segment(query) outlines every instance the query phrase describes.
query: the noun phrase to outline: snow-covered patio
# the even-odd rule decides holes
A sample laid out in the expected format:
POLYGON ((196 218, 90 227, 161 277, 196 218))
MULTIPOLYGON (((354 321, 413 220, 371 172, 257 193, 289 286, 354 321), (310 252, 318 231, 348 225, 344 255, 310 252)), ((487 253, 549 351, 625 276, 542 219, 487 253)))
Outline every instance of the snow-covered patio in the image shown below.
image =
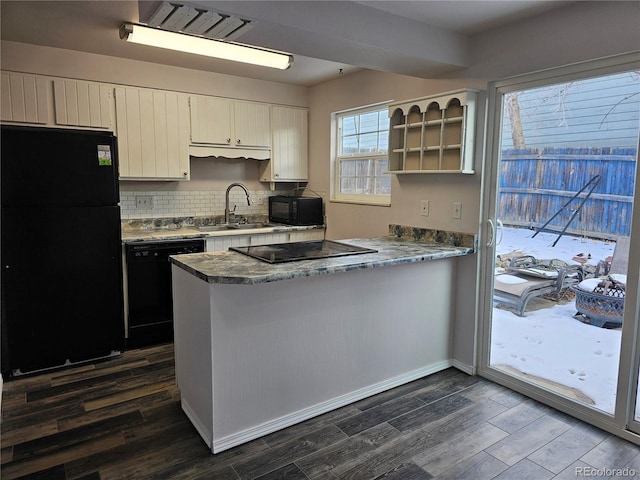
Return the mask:
MULTIPOLYGON (((553 302, 537 299, 531 302, 523 318, 506 309, 494 308, 491 341, 491 365, 511 368, 530 376, 541 378, 583 393, 582 401, 610 414, 614 412, 621 338, 621 329, 605 329, 582 323, 574 317, 576 313, 575 302, 572 294, 569 299, 553 302)), ((587 265, 595 265, 614 253, 616 243, 566 235, 561 238, 555 247, 551 247, 558 234, 540 233, 531 239, 535 232, 527 229, 505 228, 502 242, 497 247, 496 254, 504 256, 516 252, 533 256, 538 259, 559 259, 575 265, 574 257, 588 258, 587 265)))

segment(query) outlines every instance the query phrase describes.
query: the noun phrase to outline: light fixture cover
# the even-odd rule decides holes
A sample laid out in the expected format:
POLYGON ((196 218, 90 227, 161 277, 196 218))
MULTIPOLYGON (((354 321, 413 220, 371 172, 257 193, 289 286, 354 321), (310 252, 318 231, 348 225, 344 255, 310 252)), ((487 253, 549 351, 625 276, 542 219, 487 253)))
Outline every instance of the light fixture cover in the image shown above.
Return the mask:
POLYGON ((120 29, 120 37, 130 42, 212 57, 233 61, 280 69, 288 69, 293 61, 293 57, 289 54, 271 51, 235 43, 216 40, 180 33, 167 31, 135 24, 124 23, 120 29))

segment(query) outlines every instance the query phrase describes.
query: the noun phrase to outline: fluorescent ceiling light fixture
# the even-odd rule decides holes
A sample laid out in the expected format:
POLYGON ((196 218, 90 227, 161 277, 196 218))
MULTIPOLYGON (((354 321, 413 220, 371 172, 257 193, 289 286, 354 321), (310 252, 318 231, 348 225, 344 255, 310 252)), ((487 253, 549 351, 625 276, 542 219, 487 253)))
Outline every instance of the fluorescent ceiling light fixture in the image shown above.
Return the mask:
POLYGON ((276 52, 239 44, 157 29, 134 24, 124 24, 120 29, 120 37, 130 42, 212 57, 273 68, 287 70, 293 61, 292 55, 276 52))

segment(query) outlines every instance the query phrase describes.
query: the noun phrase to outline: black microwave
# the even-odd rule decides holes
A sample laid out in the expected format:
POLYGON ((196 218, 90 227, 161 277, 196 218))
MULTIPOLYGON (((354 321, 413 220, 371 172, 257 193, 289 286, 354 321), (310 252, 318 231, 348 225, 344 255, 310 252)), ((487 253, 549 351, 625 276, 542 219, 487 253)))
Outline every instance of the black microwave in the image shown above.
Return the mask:
POLYGON ((318 197, 275 196, 269 197, 269 221, 271 222, 302 226, 309 225, 324 225, 323 206, 322 198, 318 197))

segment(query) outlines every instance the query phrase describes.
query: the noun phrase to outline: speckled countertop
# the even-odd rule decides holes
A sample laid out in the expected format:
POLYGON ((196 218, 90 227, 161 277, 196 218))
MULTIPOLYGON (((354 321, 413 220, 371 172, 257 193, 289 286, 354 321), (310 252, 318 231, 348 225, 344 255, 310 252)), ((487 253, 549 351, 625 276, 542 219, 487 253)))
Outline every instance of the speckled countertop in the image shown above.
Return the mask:
POLYGON ((430 230, 421 230, 423 234, 414 229, 392 225, 388 237, 339 240, 339 242, 377 250, 378 252, 321 259, 305 260, 276 264, 272 264, 255 259, 234 251, 203 253, 171 256, 172 263, 201 279, 210 283, 237 284, 245 284, 250 285, 303 277, 331 274, 356 270, 383 267, 400 264, 426 261, 467 255, 477 252, 477 241, 475 235, 464 235, 441 232, 440 240, 447 239, 449 243, 442 243, 432 238, 430 230))
MULTIPOLYGON (((324 229, 324 226, 299 226, 279 225, 262 228, 242 229, 228 229, 220 231, 201 231, 197 227, 222 223, 223 219, 199 218, 188 217, 175 219, 165 219, 131 220, 123 222, 121 233, 122 242, 125 243, 203 238, 219 236, 252 235, 270 233, 289 232, 319 229, 324 229)), ((267 222, 266 217, 256 219, 249 219, 250 222, 267 222)))

